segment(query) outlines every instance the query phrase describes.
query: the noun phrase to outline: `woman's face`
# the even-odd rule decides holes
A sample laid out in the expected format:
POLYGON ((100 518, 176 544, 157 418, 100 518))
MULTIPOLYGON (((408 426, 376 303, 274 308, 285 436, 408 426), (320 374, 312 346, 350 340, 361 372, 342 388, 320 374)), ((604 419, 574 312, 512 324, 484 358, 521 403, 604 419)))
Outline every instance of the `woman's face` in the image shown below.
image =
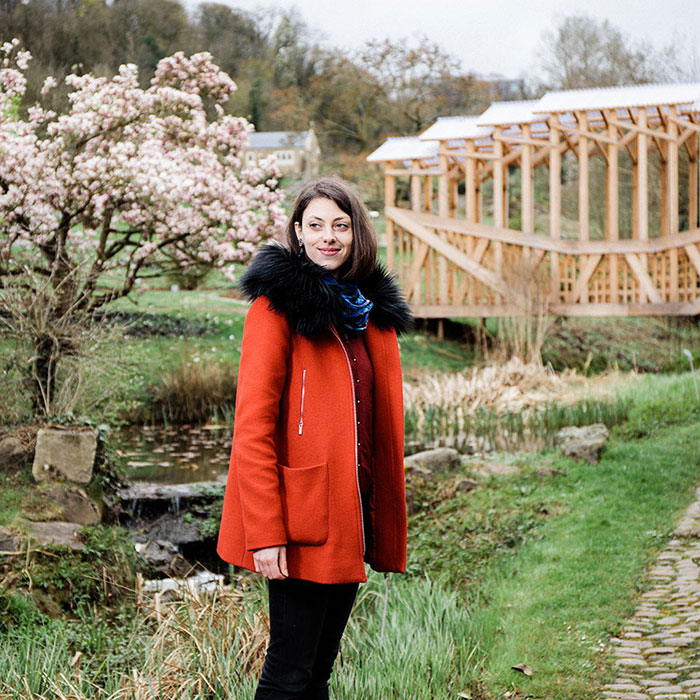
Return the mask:
POLYGON ((325 197, 316 197, 309 202, 303 213, 301 224, 295 221, 295 230, 297 237, 303 244, 307 257, 315 263, 334 273, 348 260, 352 249, 353 237, 352 223, 349 215, 342 211, 334 201, 325 197))

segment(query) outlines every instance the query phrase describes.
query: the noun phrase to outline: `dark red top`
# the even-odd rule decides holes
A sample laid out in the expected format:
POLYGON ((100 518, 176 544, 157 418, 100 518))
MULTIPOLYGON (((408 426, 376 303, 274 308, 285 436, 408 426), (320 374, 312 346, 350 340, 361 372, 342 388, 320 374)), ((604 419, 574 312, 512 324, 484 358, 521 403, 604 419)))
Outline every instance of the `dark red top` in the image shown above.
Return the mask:
POLYGON ((343 337, 343 342, 349 357, 352 371, 355 393, 358 443, 358 468, 360 489, 363 494, 371 493, 372 477, 372 451, 373 433, 372 414, 374 383, 374 376, 373 367, 365 346, 363 334, 349 338, 343 337))

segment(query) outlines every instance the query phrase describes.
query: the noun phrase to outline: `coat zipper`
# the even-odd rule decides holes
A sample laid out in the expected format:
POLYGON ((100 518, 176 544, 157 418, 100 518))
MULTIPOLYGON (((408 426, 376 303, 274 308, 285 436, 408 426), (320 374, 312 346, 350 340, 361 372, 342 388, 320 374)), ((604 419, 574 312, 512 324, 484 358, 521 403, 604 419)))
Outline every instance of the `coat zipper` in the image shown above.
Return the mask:
POLYGON ((303 369, 302 376, 301 400, 300 409, 300 417, 298 430, 298 434, 302 436, 303 430, 303 417, 304 405, 305 389, 305 385, 306 369, 303 369))
POLYGON ((349 371, 353 402, 353 410, 354 422, 353 420, 354 434, 355 468, 357 493, 360 509, 361 519, 362 541, 363 556, 366 549, 366 544, 364 522, 364 516, 362 500, 360 488, 358 461, 359 463, 357 444, 357 419, 356 398, 352 370, 349 357, 342 341, 334 328, 331 329, 339 343, 344 354, 349 371))

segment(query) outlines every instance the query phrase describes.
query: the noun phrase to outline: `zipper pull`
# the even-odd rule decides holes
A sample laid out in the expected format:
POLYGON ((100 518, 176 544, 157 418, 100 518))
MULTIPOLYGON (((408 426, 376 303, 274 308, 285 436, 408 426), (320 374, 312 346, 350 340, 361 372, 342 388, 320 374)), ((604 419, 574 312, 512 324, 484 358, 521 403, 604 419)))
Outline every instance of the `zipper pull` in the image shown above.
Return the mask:
POLYGON ((304 419, 300 420, 299 425, 298 434, 301 435, 302 435, 303 425, 303 420, 304 419))

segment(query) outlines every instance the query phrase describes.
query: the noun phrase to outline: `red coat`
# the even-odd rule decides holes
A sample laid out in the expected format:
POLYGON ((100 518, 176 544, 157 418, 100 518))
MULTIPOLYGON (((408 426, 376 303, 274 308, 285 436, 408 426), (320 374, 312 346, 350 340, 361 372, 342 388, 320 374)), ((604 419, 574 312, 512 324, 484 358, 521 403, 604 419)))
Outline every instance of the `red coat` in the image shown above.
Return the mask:
POLYGON ((373 444, 373 547, 365 553, 362 514, 357 471, 354 394, 350 362, 334 328, 335 306, 323 306, 328 285, 314 287, 323 270, 309 261, 298 261, 284 249, 271 248, 258 255, 242 284, 245 291, 255 298, 245 322, 239 373, 233 446, 218 543, 219 556, 231 563, 254 571, 253 550, 286 544, 289 576, 325 583, 365 581, 364 558, 378 571, 404 571, 406 556, 406 517, 403 472, 403 416, 401 370, 396 332, 409 318, 399 295, 386 297, 386 283, 393 284, 378 267, 380 285, 359 286, 377 308, 365 333, 365 344, 374 369, 373 444), (303 300, 314 313, 311 319, 296 306, 290 310, 288 301, 294 293, 310 292, 310 299, 303 300), (386 322, 396 302, 401 313, 388 328, 386 322), (256 295, 261 288, 267 288, 268 295, 256 295), (258 283, 264 281, 251 291, 251 280, 258 283))

